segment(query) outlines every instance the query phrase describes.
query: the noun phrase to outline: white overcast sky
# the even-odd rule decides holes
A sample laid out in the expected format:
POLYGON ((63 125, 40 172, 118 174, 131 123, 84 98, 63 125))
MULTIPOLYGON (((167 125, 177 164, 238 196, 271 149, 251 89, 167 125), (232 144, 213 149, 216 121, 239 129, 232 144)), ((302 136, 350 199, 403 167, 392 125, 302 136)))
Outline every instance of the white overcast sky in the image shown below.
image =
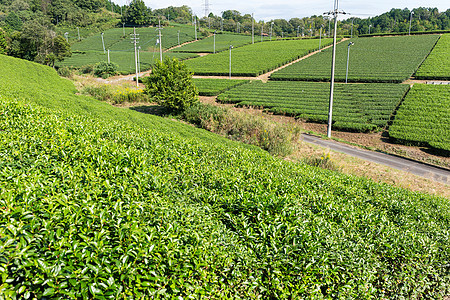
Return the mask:
MULTIPOLYGON (((219 16, 223 10, 238 10, 243 14, 250 13, 254 13, 255 19, 267 21, 273 19, 281 18, 289 20, 294 17, 305 17, 315 15, 319 15, 332 9, 334 2, 333 0, 299 0, 295 1, 289 0, 238 0, 208 0, 210 5, 210 11, 219 16)), ((450 8, 450 2, 447 0, 429 0, 425 1, 405 0, 390 0, 369 1, 341 0, 339 3, 339 8, 357 17, 365 18, 378 15, 390 10, 392 8, 406 8, 410 9, 418 7, 437 7, 440 11, 444 11, 450 8)), ((186 5, 192 8, 197 15, 201 17, 204 16, 204 6, 205 0, 165 0, 161 1, 149 0, 144 0, 147 6, 152 9, 165 8, 169 6, 179 6, 186 5)), ((113 2, 123 5, 127 3, 127 0, 113 0, 113 2)))

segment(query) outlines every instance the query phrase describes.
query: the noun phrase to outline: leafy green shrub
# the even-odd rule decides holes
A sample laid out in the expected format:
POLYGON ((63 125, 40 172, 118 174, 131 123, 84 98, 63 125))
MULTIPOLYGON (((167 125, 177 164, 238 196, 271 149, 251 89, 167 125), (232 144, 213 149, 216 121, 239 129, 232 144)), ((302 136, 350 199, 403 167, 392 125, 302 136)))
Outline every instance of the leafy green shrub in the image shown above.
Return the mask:
POLYGON ((84 65, 80 67, 79 71, 81 72, 79 73, 86 74, 93 74, 94 70, 94 65, 90 64, 86 65, 84 65))
POLYGON ((239 113, 226 108, 198 103, 190 107, 184 111, 183 116, 185 120, 202 128, 238 141, 257 146, 265 150, 274 155, 285 156, 291 153, 300 134, 300 128, 296 126, 271 122, 260 115, 250 115, 246 113, 239 113))
POLYGON ((118 67, 117 64, 113 63, 108 63, 103 61, 98 63, 94 66, 94 75, 99 76, 97 77, 108 78, 109 76, 113 76, 117 74, 118 67))
POLYGON ((332 159, 330 153, 326 153, 328 154, 324 154, 320 157, 315 157, 305 158, 304 161, 306 164, 324 169, 332 170, 335 171, 339 171, 340 169, 332 159))
POLYGON ((72 71, 67 67, 63 67, 58 69, 58 74, 63 77, 70 78, 72 75, 72 71))
POLYGON ((178 59, 165 58, 165 61, 157 63, 149 76, 143 79, 144 84, 146 85, 145 92, 147 94, 154 98, 157 103, 169 109, 176 111, 182 111, 198 101, 198 90, 192 80, 192 73, 187 68, 185 64, 177 60, 178 59))

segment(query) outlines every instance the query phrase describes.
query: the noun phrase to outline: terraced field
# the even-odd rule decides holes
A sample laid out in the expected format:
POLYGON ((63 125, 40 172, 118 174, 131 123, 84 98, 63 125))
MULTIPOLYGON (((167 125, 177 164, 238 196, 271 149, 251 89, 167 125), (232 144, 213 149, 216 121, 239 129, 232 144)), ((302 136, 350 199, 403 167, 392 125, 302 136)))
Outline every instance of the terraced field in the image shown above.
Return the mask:
POLYGON ((416 79, 425 79, 446 80, 450 80, 450 34, 443 34, 439 40, 433 50, 416 73, 415 75, 414 75, 416 79))
MULTIPOLYGON (((355 44, 350 47, 350 54, 348 78, 349 82, 385 82, 400 83, 409 78, 414 74, 435 44, 439 37, 438 35, 419 35, 416 36, 374 37, 366 38, 358 38, 351 40, 355 44)), ((326 81, 330 81, 331 59, 332 52, 330 48, 320 53, 278 71, 271 75, 271 79, 276 80, 293 80, 326 81)), ((337 45, 336 56, 335 80, 345 82, 348 48, 349 40, 337 45)))
POLYGON ((233 142, 172 120, 112 107, 88 97, 78 96, 70 81, 59 78, 51 68, 0 55, 0 104, 0 268, 1 272, 0 293, 4 298, 101 299, 160 298, 350 298, 357 299, 408 297, 439 298, 450 293, 448 274, 450 207, 449 200, 408 191, 363 179, 277 159, 259 149, 233 142))
MULTIPOLYGON (((232 76, 251 76, 255 77, 259 75, 267 72, 292 61, 309 53, 319 48, 319 40, 298 40, 278 41, 257 43, 237 48, 232 50, 232 76)), ((197 75, 229 75, 229 50, 223 52, 198 58, 186 62, 187 66, 197 75)), ((322 46, 332 43, 332 39, 323 39, 322 46)))
MULTIPOLYGON (((252 37, 247 35, 231 34, 226 33, 222 34, 216 34, 215 39, 215 48, 217 52, 228 50, 230 45, 232 45, 236 48, 244 45, 252 43, 252 37)), ((194 43, 188 44, 183 46, 179 48, 174 49, 174 52, 204 53, 214 53, 214 36, 210 36, 194 43)), ((254 42, 258 42, 257 37, 254 42)))
POLYGON ((232 88, 250 82, 247 80, 240 80, 218 79, 196 78, 192 79, 199 90, 199 95, 204 96, 216 96, 221 93, 232 88))
POLYGON ((400 107, 395 117, 393 124, 389 129, 389 135, 401 142, 406 143, 416 143, 428 145, 438 149, 450 151, 450 85, 435 85, 415 84, 406 97, 404 102, 400 107))
MULTIPOLYGON (((266 83, 254 82, 236 87, 218 96, 218 101, 261 107, 265 108, 275 113, 291 115, 314 122, 326 122, 328 118, 329 88, 329 83, 273 81, 266 83)), ((408 85, 390 84, 335 84, 335 98, 333 110, 334 129, 361 132, 369 131, 386 126, 389 119, 410 87, 408 85)))

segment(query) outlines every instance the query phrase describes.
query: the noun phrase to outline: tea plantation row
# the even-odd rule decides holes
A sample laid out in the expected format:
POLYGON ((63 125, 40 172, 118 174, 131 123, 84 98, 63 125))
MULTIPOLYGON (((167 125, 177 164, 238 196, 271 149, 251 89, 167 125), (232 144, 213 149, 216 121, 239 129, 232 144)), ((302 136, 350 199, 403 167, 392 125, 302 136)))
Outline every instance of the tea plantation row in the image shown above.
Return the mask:
POLYGON ((0 291, 2 297, 71 299, 80 298, 116 299, 133 298, 359 298, 438 298, 450 292, 449 245, 450 207, 449 200, 407 191, 367 180, 273 158, 261 150, 225 140, 198 129, 165 119, 111 107, 90 98, 77 96, 70 82, 58 78, 52 69, 0 55, 0 63, 8 67, 0 70, 0 291))
MULTIPOLYGON (((215 48, 216 52, 228 50, 230 45, 233 45, 235 48, 252 43, 252 37, 247 35, 233 34, 215 34, 215 48)), ((175 52, 204 53, 214 53, 214 36, 208 37, 193 43, 187 44, 179 48, 172 50, 175 52)), ((255 39, 255 42, 258 42, 258 39, 255 39)))
MULTIPOLYGON (((233 49, 231 54, 232 68, 231 67, 232 76, 251 76, 255 77, 288 63, 309 53, 319 48, 319 40, 290 40, 286 41, 278 41, 257 43, 233 49)), ((187 61, 186 65, 193 71, 195 75, 229 75, 229 51, 223 52, 194 59, 187 61)), ((322 39, 323 46, 331 43, 333 39, 322 39)))
MULTIPOLYGON (((348 78, 349 82, 387 82, 400 83, 412 76, 429 53, 438 39, 439 35, 423 35, 417 36, 376 37, 368 38, 359 38, 350 40, 355 43, 350 48, 350 54, 348 78)), ((331 61, 331 56, 332 52, 330 48, 309 58, 282 69, 271 75, 271 79, 276 80, 298 80, 321 81, 329 81, 330 77, 331 61)), ((347 61, 348 47, 349 41, 345 41, 337 45, 336 54, 336 81, 345 81, 347 61)))
POLYGON ((425 79, 446 80, 450 80, 450 34, 443 34, 433 50, 424 62, 415 75, 415 79, 425 79))
MULTIPOLYGON (((268 83, 256 82, 240 86, 219 95, 218 100, 223 102, 234 103, 241 105, 259 106, 276 113, 293 115, 310 121, 321 122, 326 122, 328 118, 329 88, 329 83, 303 82, 291 82, 269 81, 268 83)), ((335 104, 333 110, 334 129, 362 132, 370 131, 378 127, 384 127, 408 90, 409 85, 387 84, 335 84, 335 104)))
POLYGON ((198 78, 194 78, 193 81, 195 85, 199 91, 199 95, 204 96, 216 96, 221 93, 232 88, 250 82, 247 80, 238 80, 220 79, 198 78))
POLYGON ((389 130, 389 135, 394 138, 402 142, 427 144, 435 148, 450 151, 450 85, 433 85, 415 84, 400 107, 395 117, 393 124, 389 130))

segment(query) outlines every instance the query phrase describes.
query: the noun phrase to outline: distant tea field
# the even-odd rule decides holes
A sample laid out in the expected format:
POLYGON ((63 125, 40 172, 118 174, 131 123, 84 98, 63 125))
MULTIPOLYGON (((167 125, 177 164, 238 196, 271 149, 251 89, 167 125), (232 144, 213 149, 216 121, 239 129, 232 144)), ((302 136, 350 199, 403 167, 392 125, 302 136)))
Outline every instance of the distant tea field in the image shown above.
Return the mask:
POLYGON ((416 73, 415 76, 416 79, 425 79, 446 80, 450 80, 450 34, 443 34, 439 40, 433 50, 416 73))
MULTIPOLYGON (((345 81, 348 52, 348 45, 351 41, 355 44, 350 46, 348 80, 351 82, 385 82, 400 83, 412 76, 416 71, 434 46, 439 37, 438 35, 420 35, 416 36, 403 36, 359 38, 348 40, 338 44, 336 50, 336 54, 335 81, 345 81)), ((271 75, 271 79, 276 80, 293 80, 326 81, 330 80, 331 61, 332 49, 330 48, 285 68, 271 75)))

